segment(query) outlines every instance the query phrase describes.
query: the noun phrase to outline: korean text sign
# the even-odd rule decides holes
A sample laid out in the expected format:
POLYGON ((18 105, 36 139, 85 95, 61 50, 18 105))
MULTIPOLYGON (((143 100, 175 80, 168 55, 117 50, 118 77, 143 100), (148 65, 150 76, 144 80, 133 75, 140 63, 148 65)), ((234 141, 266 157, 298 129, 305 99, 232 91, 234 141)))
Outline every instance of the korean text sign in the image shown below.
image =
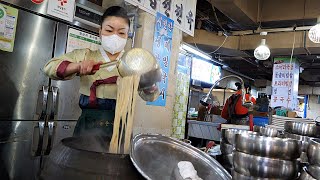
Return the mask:
POLYGON ((297 104, 298 89, 299 81, 299 66, 297 63, 296 59, 292 59, 291 64, 290 62, 290 58, 274 58, 273 76, 272 83, 272 88, 271 107, 275 107, 280 106, 288 108, 293 110, 296 108, 297 104))
POLYGON ((175 26, 184 32, 192 36, 194 36, 195 21, 196 13, 196 8, 197 0, 124 0, 127 2, 134 5, 139 7, 141 9, 153 15, 156 15, 158 11, 169 18, 173 19, 174 21, 175 26))
POLYGON ((154 36, 153 49, 153 53, 160 65, 162 72, 162 79, 160 83, 159 84, 160 91, 160 95, 156 101, 146 103, 149 105, 161 106, 165 106, 166 104, 166 96, 167 92, 168 80, 170 61, 172 42, 172 36, 173 32, 174 22, 173 20, 160 13, 157 13, 156 20, 154 36))

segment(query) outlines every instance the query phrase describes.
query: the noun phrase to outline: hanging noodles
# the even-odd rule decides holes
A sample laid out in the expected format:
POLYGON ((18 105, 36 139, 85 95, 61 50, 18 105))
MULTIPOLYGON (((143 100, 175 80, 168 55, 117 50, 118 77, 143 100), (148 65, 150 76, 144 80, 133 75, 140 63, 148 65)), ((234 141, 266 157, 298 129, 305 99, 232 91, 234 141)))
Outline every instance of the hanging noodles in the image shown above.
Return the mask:
POLYGON ((124 140, 123 153, 128 154, 129 153, 131 140, 133 121, 134 111, 136 102, 137 92, 139 84, 140 76, 135 74, 134 76, 130 76, 124 77, 118 80, 117 100, 115 114, 114 122, 113 133, 109 149, 109 153, 117 153, 119 154, 121 150, 122 140, 124 140), (124 132, 124 137, 122 136, 124 132))

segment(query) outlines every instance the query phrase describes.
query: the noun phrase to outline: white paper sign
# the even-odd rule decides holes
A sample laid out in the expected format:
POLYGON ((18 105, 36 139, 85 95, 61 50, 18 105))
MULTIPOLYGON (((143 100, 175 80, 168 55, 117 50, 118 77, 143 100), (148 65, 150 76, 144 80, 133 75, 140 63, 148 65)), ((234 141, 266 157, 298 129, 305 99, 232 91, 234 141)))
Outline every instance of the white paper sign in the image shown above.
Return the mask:
POLYGON ((98 50, 99 47, 101 43, 99 37, 91 34, 87 33, 74 29, 70 28, 68 34, 67 48, 66 53, 70 52, 76 49, 81 49, 88 48, 92 50, 98 50))
POLYGON ((47 14, 51 15, 64 20, 71 22, 73 21, 75 8, 75 0, 48 0, 48 5, 47 14))
POLYGON ((297 101, 299 80, 299 66, 294 58, 290 64, 290 58, 275 58, 274 61, 273 75, 272 86, 271 107, 275 107, 280 106, 288 108, 293 110, 295 109, 297 105, 297 101))
POLYGON ((164 15, 174 20, 175 27, 192 36, 194 36, 195 21, 196 13, 196 8, 197 0, 124 0, 127 2, 133 5, 137 6, 141 9, 155 16, 157 12, 159 12, 164 15))

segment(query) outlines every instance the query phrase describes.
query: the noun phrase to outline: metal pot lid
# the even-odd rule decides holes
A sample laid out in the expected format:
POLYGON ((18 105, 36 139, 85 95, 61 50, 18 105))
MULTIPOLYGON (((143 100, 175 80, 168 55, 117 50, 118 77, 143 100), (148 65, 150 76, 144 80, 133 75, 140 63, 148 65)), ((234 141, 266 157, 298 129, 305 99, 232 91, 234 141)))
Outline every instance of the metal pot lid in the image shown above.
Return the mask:
POLYGON ((146 179, 151 180, 177 180, 183 179, 178 172, 177 176, 177 164, 181 161, 190 161, 193 165, 196 170, 199 177, 205 180, 231 180, 231 175, 214 159, 205 153, 196 148, 181 141, 172 138, 157 134, 139 134, 134 137, 132 143, 131 150, 130 154, 132 162, 137 169, 146 179))

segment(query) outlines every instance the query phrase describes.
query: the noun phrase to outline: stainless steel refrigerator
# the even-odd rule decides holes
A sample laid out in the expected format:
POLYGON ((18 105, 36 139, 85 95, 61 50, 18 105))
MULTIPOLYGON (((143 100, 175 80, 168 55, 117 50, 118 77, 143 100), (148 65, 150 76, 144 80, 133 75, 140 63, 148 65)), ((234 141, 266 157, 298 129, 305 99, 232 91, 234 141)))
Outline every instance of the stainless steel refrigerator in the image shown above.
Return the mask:
MULTIPOLYGON (((71 23, 65 22, 46 15, 47 3, 36 4, 29 0, 5 0, 0 2, 19 9, 17 24, 16 34, 13 52, 0 51, 0 162, 0 180, 12 179, 19 180, 36 179, 47 154, 49 154, 52 147, 56 145, 61 139, 72 135, 75 124, 81 112, 78 106, 79 94, 79 80, 77 77, 70 81, 55 81, 48 78, 43 72, 44 65, 53 57, 65 53, 69 27, 78 29, 82 31, 96 35, 98 28, 83 23, 77 20, 71 23)), ((99 7, 92 5, 93 9, 98 13, 99 7)), ((89 7, 87 4, 82 7, 89 7)))

